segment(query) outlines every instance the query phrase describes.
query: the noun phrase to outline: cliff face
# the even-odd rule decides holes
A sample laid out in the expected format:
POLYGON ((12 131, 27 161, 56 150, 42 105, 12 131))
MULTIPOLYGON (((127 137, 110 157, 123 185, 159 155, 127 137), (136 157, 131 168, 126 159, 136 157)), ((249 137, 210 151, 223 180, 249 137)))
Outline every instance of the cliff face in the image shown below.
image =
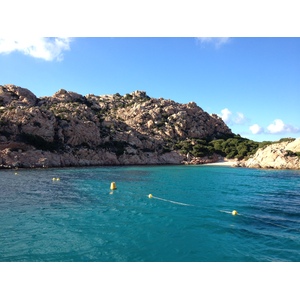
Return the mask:
POLYGON ((299 138, 291 142, 283 142, 270 145, 262 149, 258 149, 254 156, 245 162, 245 166, 251 168, 263 168, 286 169, 300 169, 300 159, 295 153, 300 151, 300 138, 299 138))
POLYGON ((118 94, 98 96, 90 94, 85 96, 64 90, 60 90, 50 97, 37 98, 31 91, 14 85, 0 86, 0 167, 52 167, 102 165, 153 164, 180 164, 185 160, 185 156, 174 150, 175 144, 188 138, 220 138, 233 135, 231 131, 217 115, 210 115, 204 111, 193 102, 186 104, 180 104, 171 100, 151 98, 144 92, 138 91, 122 96, 118 94))

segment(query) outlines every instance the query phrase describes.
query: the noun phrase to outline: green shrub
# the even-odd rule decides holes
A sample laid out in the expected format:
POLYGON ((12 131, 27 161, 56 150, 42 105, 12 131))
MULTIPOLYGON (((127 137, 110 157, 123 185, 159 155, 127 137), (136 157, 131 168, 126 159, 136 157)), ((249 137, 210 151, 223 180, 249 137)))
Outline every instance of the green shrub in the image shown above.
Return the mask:
POLYGON ((238 135, 224 139, 211 140, 207 139, 197 139, 182 141, 178 142, 175 146, 175 149, 180 150, 181 153, 186 154, 189 152, 193 155, 197 157, 209 156, 215 153, 228 158, 237 158, 240 160, 246 158, 256 152, 257 148, 258 150, 259 143, 243 138, 238 135))
POLYGON ((286 150, 286 152, 284 156, 288 156, 293 157, 295 156, 300 157, 300 152, 294 152, 290 150, 286 150))
POLYGON ((133 96, 127 93, 124 97, 125 100, 130 100, 134 97, 133 96))
POLYGON ((293 142, 295 139, 296 138, 282 138, 277 142, 293 142))

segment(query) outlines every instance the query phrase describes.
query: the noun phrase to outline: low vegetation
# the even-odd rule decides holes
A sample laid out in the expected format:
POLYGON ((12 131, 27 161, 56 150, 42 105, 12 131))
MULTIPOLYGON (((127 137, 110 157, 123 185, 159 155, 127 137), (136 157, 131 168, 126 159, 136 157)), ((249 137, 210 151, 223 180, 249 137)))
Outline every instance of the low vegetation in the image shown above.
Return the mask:
POLYGON ((175 150, 179 150, 183 154, 189 153, 196 157, 212 156, 215 153, 227 158, 232 158, 243 159, 255 153, 259 146, 259 143, 242 137, 239 135, 234 135, 234 137, 219 139, 212 140, 208 139, 194 139, 183 141, 178 142, 175 146, 175 150))
MULTIPOLYGON (((259 148, 263 148, 267 146, 275 143, 286 142, 286 141, 291 142, 295 140, 294 138, 283 138, 278 141, 273 142, 269 141, 258 142, 244 138, 239 135, 235 135, 229 138, 211 140, 209 139, 190 139, 176 143, 174 146, 174 150, 179 150, 183 154, 187 154, 189 153, 196 157, 212 156, 215 153, 227 158, 230 159, 236 158, 237 160, 247 159, 256 152, 259 148)), ((300 157, 300 152, 295 153, 290 150, 287 155, 300 157)))

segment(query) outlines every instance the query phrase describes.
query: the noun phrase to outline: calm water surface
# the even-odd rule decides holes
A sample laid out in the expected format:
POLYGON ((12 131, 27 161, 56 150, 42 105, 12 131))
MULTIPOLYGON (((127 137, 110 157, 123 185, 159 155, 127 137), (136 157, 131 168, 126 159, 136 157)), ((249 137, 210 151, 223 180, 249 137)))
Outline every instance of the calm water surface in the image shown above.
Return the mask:
POLYGON ((145 167, 107 167, 34 170, 9 170, 0 170, 0 261, 76 261, 113 262, 117 261, 138 262, 231 262, 300 261, 300 171, 280 170, 262 170, 212 166, 149 166, 145 167), (110 184, 115 181, 118 189, 110 192, 110 184), (238 210, 238 216, 231 215, 232 210, 238 210), (61 179, 53 182, 52 177, 61 179), (154 195, 150 200, 149 194, 154 195))

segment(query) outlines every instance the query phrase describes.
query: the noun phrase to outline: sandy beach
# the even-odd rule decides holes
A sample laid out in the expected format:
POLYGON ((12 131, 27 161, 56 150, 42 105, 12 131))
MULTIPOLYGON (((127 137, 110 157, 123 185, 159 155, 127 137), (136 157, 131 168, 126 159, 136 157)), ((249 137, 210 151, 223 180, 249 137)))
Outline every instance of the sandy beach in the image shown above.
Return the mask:
POLYGON ((236 160, 225 160, 227 161, 223 160, 225 161, 220 161, 213 163, 209 163, 203 165, 218 166, 234 166, 236 164, 236 160))

